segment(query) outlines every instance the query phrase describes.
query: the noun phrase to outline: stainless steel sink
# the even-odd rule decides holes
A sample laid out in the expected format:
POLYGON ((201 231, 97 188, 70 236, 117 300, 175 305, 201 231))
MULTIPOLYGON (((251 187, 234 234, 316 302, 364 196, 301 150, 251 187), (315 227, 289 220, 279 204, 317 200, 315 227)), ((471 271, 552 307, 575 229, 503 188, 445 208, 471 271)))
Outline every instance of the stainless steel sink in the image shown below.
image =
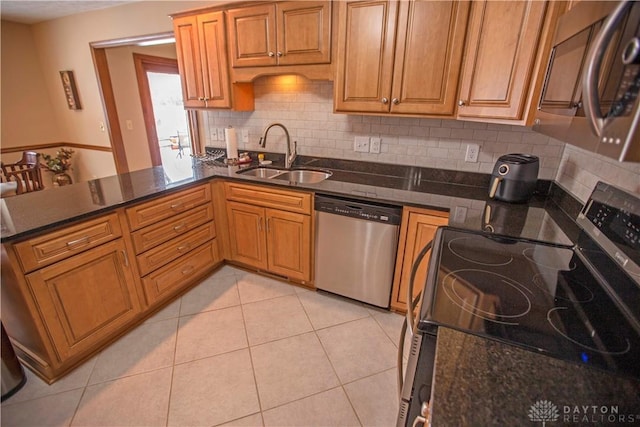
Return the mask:
POLYGON ((239 170, 237 173, 256 177, 261 178, 271 178, 283 172, 287 172, 280 169, 271 168, 263 167, 256 167, 243 170, 239 170))
POLYGON ((332 175, 332 172, 326 170, 308 169, 300 169, 288 170, 266 167, 253 167, 246 169, 237 171, 236 173, 264 179, 276 179, 286 181, 292 183, 313 184, 321 182, 328 178, 332 175))
POLYGON ((313 184, 321 182, 325 180, 331 176, 333 172, 327 171, 313 170, 301 169, 296 170, 285 171, 273 177, 275 179, 282 180, 286 180, 290 182, 306 184, 313 184))

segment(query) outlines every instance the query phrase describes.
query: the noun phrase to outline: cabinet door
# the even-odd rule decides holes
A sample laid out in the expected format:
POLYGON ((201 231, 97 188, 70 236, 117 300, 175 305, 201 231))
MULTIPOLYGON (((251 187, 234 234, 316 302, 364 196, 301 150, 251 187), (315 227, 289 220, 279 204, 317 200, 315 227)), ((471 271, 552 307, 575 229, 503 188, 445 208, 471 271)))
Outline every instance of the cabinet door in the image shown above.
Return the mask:
POLYGON ((32 273, 27 276, 28 283, 35 298, 46 329, 54 344, 59 360, 63 361, 72 356, 95 349, 97 344, 105 341, 116 334, 142 311, 137 295, 135 282, 123 241, 118 239, 32 273))
POLYGON ((196 16, 187 16, 185 17, 175 18, 173 22, 176 41, 176 47, 178 66, 181 78, 183 96, 183 100, 185 108, 200 108, 205 107, 202 70, 200 56, 200 49, 198 39, 198 26, 196 16))
POLYGON ((267 230, 268 264, 271 272, 303 281, 311 281, 311 221, 310 216, 276 210, 266 209, 267 230))
POLYGON ((458 84, 469 10, 469 3, 465 1, 417 1, 413 0, 400 2, 397 35, 396 53, 391 96, 391 113, 446 115, 453 116, 456 107, 458 84))
POLYGON ((225 25, 223 11, 203 14, 197 16, 198 30, 198 36, 200 47, 200 56, 205 102, 205 106, 209 108, 231 108, 230 83, 227 58, 225 25))
POLYGON ((233 202, 228 202, 227 209, 231 249, 231 259, 257 268, 266 269, 268 265, 267 258, 267 249, 265 227, 264 208, 246 204, 233 202))
POLYGON ((296 65, 330 63, 331 57, 331 2, 325 1, 299 1, 297 2, 285 2, 277 4, 277 49, 276 54, 278 65, 296 65))
MULTIPOLYGON (((396 272, 392 294, 391 308, 405 312, 407 308, 408 288, 413 265, 420 251, 433 239, 437 227, 446 225, 448 222, 448 218, 415 212, 409 212, 403 219, 400 240, 398 261, 396 267, 396 272)), ((415 280, 413 292, 413 298, 422 291, 426 279, 429 256, 429 252, 423 259, 418 268, 415 280)))
POLYGON ((231 48, 231 61, 233 67, 245 67, 277 65, 276 49, 276 27, 275 6, 270 4, 228 10, 229 41, 231 48))
POLYGON ((371 112, 384 113, 389 111, 394 55, 395 27, 399 1, 371 1, 367 2, 347 1, 340 3, 338 53, 336 78, 335 111, 371 112))
POLYGON ((466 58, 463 66, 460 101, 463 105, 458 109, 457 118, 483 118, 517 120, 522 119, 535 61, 538 43, 544 19, 547 3, 540 1, 515 1, 511 2, 485 1, 474 1, 471 8, 470 22, 466 48, 466 58))

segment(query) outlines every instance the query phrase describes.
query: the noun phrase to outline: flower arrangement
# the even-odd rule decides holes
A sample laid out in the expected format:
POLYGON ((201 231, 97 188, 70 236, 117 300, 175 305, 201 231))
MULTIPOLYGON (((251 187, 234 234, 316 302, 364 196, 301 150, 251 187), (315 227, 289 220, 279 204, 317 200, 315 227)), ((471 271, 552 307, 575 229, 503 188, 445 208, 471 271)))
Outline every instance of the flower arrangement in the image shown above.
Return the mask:
POLYGON ((46 165, 47 169, 55 173, 64 173, 70 169, 71 169, 71 158, 74 152, 72 149, 60 148, 62 149, 58 150, 55 157, 47 154, 43 154, 42 156, 46 165))

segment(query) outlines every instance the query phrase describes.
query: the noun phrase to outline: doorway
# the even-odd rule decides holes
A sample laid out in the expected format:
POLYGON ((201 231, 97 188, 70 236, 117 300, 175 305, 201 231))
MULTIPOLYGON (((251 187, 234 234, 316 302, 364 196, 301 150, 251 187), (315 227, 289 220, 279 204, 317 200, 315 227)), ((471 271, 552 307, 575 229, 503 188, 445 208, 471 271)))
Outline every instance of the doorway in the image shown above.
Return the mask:
POLYGON ((184 109, 182 97, 182 89, 176 60, 168 58, 133 53, 134 60, 147 137, 153 166, 163 166, 167 180, 171 183, 192 177, 192 163, 191 156, 194 151, 194 143, 189 123, 193 123, 194 117, 190 117, 193 113, 184 109))

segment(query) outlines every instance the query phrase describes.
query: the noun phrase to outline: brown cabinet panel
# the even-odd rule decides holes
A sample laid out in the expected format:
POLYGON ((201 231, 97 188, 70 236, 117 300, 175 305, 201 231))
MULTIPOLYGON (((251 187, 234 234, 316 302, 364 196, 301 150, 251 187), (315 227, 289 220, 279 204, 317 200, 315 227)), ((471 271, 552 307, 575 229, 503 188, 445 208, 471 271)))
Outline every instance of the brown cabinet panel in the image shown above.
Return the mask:
POLYGON ((201 185, 170 195, 135 206, 126 210, 126 213, 131 229, 136 230, 145 226, 150 225, 200 205, 211 202, 211 189, 210 185, 201 185))
POLYGON ((269 270, 277 274, 304 281, 309 281, 311 276, 311 220, 309 216, 288 212, 266 209, 268 260, 269 270))
POLYGON ((281 3, 251 6, 228 10, 229 41, 231 48, 231 65, 236 68, 284 65, 297 65, 329 63, 331 51, 331 1, 290 1, 281 3))
POLYGON ((50 233, 16 244, 15 247, 25 272, 29 272, 67 258, 81 252, 122 236, 122 231, 116 213, 68 227, 59 231, 50 233))
POLYGON ((194 283, 194 280, 211 270, 213 266, 221 261, 218 251, 216 241, 213 240, 196 249, 186 257, 182 257, 175 261, 159 269, 143 278, 143 285, 149 304, 165 299, 178 292, 188 285, 194 283))
POLYGON ((460 119, 465 117, 515 120, 522 119, 526 105, 536 57, 538 44, 543 26, 547 4, 541 1, 513 2, 474 1, 471 10, 466 48, 466 57, 463 65, 460 94, 460 107, 457 115, 460 119))
POLYGON ((231 256, 233 260, 247 264, 257 268, 266 269, 268 264, 267 257, 266 237, 264 230, 266 226, 265 221, 263 208, 243 203, 231 202, 227 202, 227 213, 231 245, 231 256))
POLYGON ((209 222, 181 236, 176 238, 165 244, 154 248, 137 257, 140 274, 143 276, 175 259, 186 254, 195 248, 211 239, 215 238, 215 226, 213 222, 209 222))
MULTIPOLYGON (((412 267, 418 255, 427 243, 433 239, 437 228, 448 224, 448 217, 447 213, 407 208, 403 211, 403 218, 401 227, 397 261, 391 300, 391 308, 400 311, 406 311, 407 307, 408 290, 412 267)), ((415 284, 424 284, 426 279, 429 253, 423 259, 417 271, 415 284)), ((416 285, 413 290, 413 298, 422 291, 422 285, 416 285)))
POLYGON ((144 252, 196 228, 197 227, 211 221, 214 219, 212 204, 207 204, 195 208, 189 211, 167 219, 155 225, 151 225, 135 232, 132 235, 133 243, 137 254, 144 252))
POLYGON ((226 183, 225 188, 227 200, 237 201, 294 212, 306 214, 311 214, 311 193, 296 192, 288 190, 281 190, 264 186, 260 186, 232 183, 226 183))
POLYGON ((120 331, 122 327, 135 318, 141 311, 140 303, 137 297, 134 278, 129 263, 124 243, 119 239, 108 243, 27 275, 28 284, 34 296, 48 333, 54 345, 60 361, 80 353, 92 351, 100 342, 105 341, 120 331))

